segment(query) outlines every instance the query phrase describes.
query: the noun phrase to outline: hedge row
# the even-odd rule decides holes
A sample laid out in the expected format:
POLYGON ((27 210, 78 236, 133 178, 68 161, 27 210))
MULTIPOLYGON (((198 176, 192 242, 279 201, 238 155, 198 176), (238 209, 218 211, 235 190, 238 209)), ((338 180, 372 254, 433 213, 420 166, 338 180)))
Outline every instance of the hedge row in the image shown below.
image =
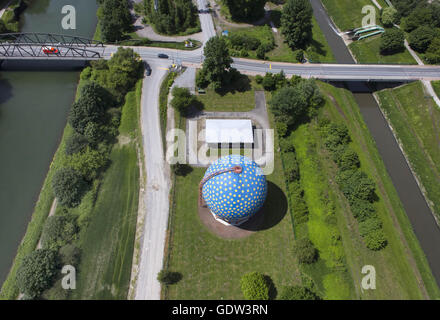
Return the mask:
POLYGON ((367 176, 367 174, 360 169, 360 161, 356 152, 350 148, 349 144, 351 140, 347 127, 343 124, 332 123, 328 119, 320 120, 320 131, 321 135, 324 139, 324 145, 330 151, 333 160, 337 165, 339 170, 336 179, 340 189, 349 202, 352 213, 359 223, 359 231, 367 248, 374 250, 381 250, 388 244, 382 228, 382 222, 378 216, 374 204, 378 197, 375 192, 376 186, 373 180, 367 176))

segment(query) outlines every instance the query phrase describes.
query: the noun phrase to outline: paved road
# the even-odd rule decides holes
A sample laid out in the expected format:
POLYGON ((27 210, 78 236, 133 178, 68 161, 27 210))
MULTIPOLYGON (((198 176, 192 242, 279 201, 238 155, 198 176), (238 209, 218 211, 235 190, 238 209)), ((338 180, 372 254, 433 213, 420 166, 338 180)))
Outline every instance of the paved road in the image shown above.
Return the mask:
MULTIPOLYGON (((356 80, 379 81, 401 81, 424 80, 429 81, 440 80, 440 66, 400 65, 385 65, 337 64, 297 64, 265 61, 235 58, 232 66, 243 73, 254 74, 264 74, 267 72, 272 72, 276 73, 282 70, 288 75, 299 75, 303 77, 312 77, 327 80, 356 80)), ((186 66, 196 67, 200 66, 203 61, 202 49, 198 49, 193 51, 185 51, 172 49, 143 47, 131 47, 135 51, 145 60, 153 62, 165 61, 170 64, 179 61, 186 66), (168 55, 169 59, 160 59, 156 56, 160 53, 164 53, 168 55)), ((117 50, 117 46, 108 45, 103 48, 86 48, 90 51, 99 53, 102 58, 110 59, 111 55, 117 50)), ((207 32, 203 34, 205 39, 215 34, 211 27, 212 19, 207 19, 202 23, 207 25, 207 32)), ((52 59, 84 60, 84 58, 79 56, 73 56, 69 58, 57 57, 48 57, 44 56, 32 59, 41 59, 45 60, 52 59)), ((11 57, 1 57, 0 59, 31 59, 31 57, 19 57, 17 51, 10 51, 11 57)), ((206 14, 200 14, 205 17, 211 17, 206 14)), ((75 50, 70 50, 71 54, 75 54, 75 50)), ((0 46, 0 55, 3 47, 0 46)))
POLYGON ((156 300, 160 299, 160 284, 156 279, 158 272, 162 269, 166 232, 168 221, 170 184, 170 174, 169 169, 164 160, 164 154, 160 124, 159 113, 159 94, 162 81, 167 72, 164 67, 167 65, 155 64, 151 64, 152 72, 151 76, 144 79, 142 91, 141 108, 141 122, 143 141, 143 147, 147 180, 147 186, 144 201, 147 209, 143 236, 141 242, 139 270, 136 287, 135 299, 140 300, 156 300))

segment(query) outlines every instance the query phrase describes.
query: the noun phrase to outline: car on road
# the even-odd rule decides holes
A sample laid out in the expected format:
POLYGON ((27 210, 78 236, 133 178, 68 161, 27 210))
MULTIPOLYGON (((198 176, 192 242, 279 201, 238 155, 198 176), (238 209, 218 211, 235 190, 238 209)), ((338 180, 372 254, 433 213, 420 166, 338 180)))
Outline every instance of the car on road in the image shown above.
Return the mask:
POLYGON ((150 66, 146 66, 145 71, 146 76, 150 76, 152 72, 152 71, 150 66))
POLYGON ((54 55, 54 54, 56 55, 60 53, 59 50, 53 47, 43 47, 43 53, 45 53, 47 55, 54 55))
POLYGON ((158 56, 158 58, 167 59, 169 58, 169 56, 165 54, 161 53, 159 53, 158 56))

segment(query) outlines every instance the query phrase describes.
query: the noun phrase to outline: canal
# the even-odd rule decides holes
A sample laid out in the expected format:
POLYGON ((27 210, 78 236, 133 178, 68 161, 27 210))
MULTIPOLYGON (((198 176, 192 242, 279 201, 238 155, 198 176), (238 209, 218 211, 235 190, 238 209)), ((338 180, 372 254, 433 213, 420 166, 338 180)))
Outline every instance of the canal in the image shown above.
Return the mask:
MULTIPOLYGON (((426 256, 431 268, 433 274, 440 287, 440 251, 438 247, 440 243, 440 230, 406 161, 391 130, 378 105, 369 87, 364 83, 348 83, 347 86, 353 93, 356 101, 360 108, 361 113, 368 128, 376 143, 376 145, 401 201, 415 233, 426 256)), ((344 42, 338 34, 333 24, 320 0, 310 0, 314 11, 314 15, 328 42, 338 63, 352 64, 356 62, 351 55, 344 42)))
MULTIPOLYGON (((47 69, 41 64, 23 66, 22 63, 5 63, 0 74, 0 285, 3 283, 11 266, 19 244, 25 232, 51 161, 59 143, 67 118, 69 107, 73 101, 79 76, 78 70, 62 71, 47 69)), ((95 0, 36 0, 27 8, 22 17, 22 32, 46 32, 81 36, 92 38, 96 28, 97 19, 96 15, 97 5, 95 0), (73 5, 76 10, 76 30, 63 30, 61 23, 63 17, 62 8, 66 5, 73 5)))

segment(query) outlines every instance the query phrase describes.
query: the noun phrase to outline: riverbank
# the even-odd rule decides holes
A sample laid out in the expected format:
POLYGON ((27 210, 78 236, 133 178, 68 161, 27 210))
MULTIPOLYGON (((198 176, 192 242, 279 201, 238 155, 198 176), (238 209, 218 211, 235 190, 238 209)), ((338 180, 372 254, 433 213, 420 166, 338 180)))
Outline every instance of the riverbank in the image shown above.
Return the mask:
MULTIPOLYGON (((428 206, 405 159, 393 134, 369 88, 365 85, 356 85, 352 83, 347 83, 348 88, 355 91, 354 96, 366 124, 373 138, 386 169, 383 173, 391 178, 392 185, 390 190, 397 190, 398 200, 403 206, 405 215, 397 215, 397 220, 408 243, 417 266, 427 287, 431 287, 431 292, 438 292, 440 256, 432 244, 438 242, 432 239, 437 239, 440 235, 439 231, 428 206)), ((333 51, 337 53, 338 63, 356 63, 350 52, 336 30, 322 5, 317 0, 312 2, 317 19, 323 29, 333 51)))

